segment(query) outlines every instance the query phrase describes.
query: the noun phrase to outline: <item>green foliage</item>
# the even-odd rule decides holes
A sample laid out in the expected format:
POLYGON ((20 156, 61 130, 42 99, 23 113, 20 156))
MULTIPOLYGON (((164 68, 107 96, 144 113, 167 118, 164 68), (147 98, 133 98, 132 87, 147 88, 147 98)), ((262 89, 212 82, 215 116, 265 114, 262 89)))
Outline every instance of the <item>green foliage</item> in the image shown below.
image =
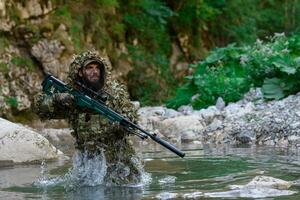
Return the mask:
POLYGON ((300 73, 300 36, 296 35, 288 38, 282 34, 275 34, 274 37, 269 38, 269 42, 263 42, 259 40, 252 46, 237 47, 233 44, 226 47, 213 50, 209 56, 203 61, 191 66, 194 71, 192 76, 187 77, 187 83, 182 87, 178 89, 176 97, 168 102, 167 106, 175 108, 185 104, 190 104, 197 109, 206 107, 215 104, 217 98, 221 97, 227 102, 231 102, 239 100, 252 86, 262 86, 262 90, 266 99, 279 99, 296 92, 300 91, 300 83, 299 79, 300 73))
POLYGON ((300 22, 299 23, 300 15, 300 2, 296 1, 266 0, 264 1, 256 0, 209 0, 211 1, 206 1, 208 6, 212 7, 215 15, 213 19, 206 22, 208 35, 206 37, 211 41, 213 46, 223 46, 229 43, 235 42, 239 44, 243 44, 247 43, 250 44, 256 40, 256 38, 263 38, 268 35, 272 35, 276 32, 280 32, 293 33, 300 30, 299 28, 300 22))
POLYGON ((134 9, 134 12, 125 14, 124 19, 127 24, 132 30, 132 34, 133 38, 137 37, 142 45, 147 47, 147 50, 153 52, 159 49, 165 53, 170 53, 170 40, 169 35, 167 31, 167 21, 170 17, 174 15, 174 14, 163 2, 155 0, 141 0, 131 5, 134 9))
POLYGON ((11 62, 15 65, 19 67, 26 67, 30 70, 33 70, 34 66, 34 64, 30 57, 23 56, 25 57, 13 57, 11 60, 11 62))
MULTIPOLYGON (((101 52, 106 52, 114 67, 120 58, 130 62, 133 67, 132 71, 128 74, 130 94, 135 99, 142 99, 142 104, 156 104, 162 102, 175 92, 174 88, 183 82, 174 78, 186 72, 186 68, 181 71, 170 65, 170 57, 174 55, 172 51, 172 45, 176 44, 180 50, 181 62, 193 63, 205 57, 208 51, 217 46, 221 47, 234 42, 239 45, 250 44, 258 38, 264 38, 277 32, 296 33, 300 31, 300 1, 264 0, 178 0, 174 1, 158 0, 137 0, 133 1, 125 0, 77 0, 70 2, 58 0, 51 0, 55 12, 50 12, 40 25, 34 16, 29 19, 20 19, 20 11, 16 7, 16 2, 25 2, 20 0, 7 6, 7 13, 16 24, 12 31, 11 37, 30 35, 26 40, 30 46, 45 37, 61 41, 67 49, 63 53, 66 58, 70 54, 81 52, 94 47, 101 52), (61 24, 65 24, 67 35, 64 29, 57 29, 61 24), (123 44, 128 48, 128 52, 122 48, 123 44), (122 49, 122 54, 118 50, 122 49)), ((228 70, 222 69, 214 69, 215 73, 224 74, 223 78, 217 79, 218 83, 226 85, 223 90, 216 88, 211 91, 213 95, 217 95, 222 90, 228 101, 240 98, 239 92, 234 95, 229 95, 235 82, 241 82, 242 86, 240 92, 243 92, 247 84, 262 85, 266 77, 271 78, 275 77, 293 84, 298 71, 291 65, 294 56, 298 54, 299 44, 295 42, 290 42, 289 55, 284 58, 264 61, 263 57, 252 52, 251 57, 248 51, 254 51, 252 47, 248 49, 234 47, 215 50, 206 60, 208 67, 217 68, 226 65, 228 70), (247 65, 255 67, 248 69, 241 69, 236 65, 241 57, 249 57, 254 58, 247 65), (290 74, 288 80, 278 77, 281 72, 290 74), (248 76, 257 77, 255 82, 249 81, 248 76)), ((204 101, 195 100, 195 106, 204 106, 215 100, 211 96, 204 101)), ((191 87, 202 88, 206 87, 198 80, 190 86, 185 84, 187 88, 191 87)), ((180 104, 193 96, 187 95, 175 104, 180 104)), ((212 76, 206 72, 203 76, 209 82, 212 76)), ((47 1, 42 1, 40 5, 45 6, 47 1)), ((0 47, 3 42, 0 36, 0 47)), ((23 62, 13 61, 19 64, 23 62)))
POLYGON ((3 63, 0 62, 0 72, 7 73, 8 71, 8 69, 7 64, 3 63))
POLYGON ((83 15, 73 14, 73 12, 69 5, 64 5, 59 7, 58 7, 53 14, 52 19, 54 22, 59 24, 62 23, 66 24, 69 29, 69 30, 74 47, 76 52, 81 52, 84 46, 83 37, 84 39, 83 32, 83 15))
POLYGON ((264 80, 264 83, 262 89, 263 92, 265 97, 270 99, 274 99, 278 100, 284 97, 285 96, 283 91, 287 89, 285 83, 281 80, 277 78, 268 79, 268 78, 264 80))
POLYGON ((96 0, 96 3, 102 6, 107 7, 118 7, 119 5, 117 0, 96 0))
POLYGON ((128 46, 129 52, 133 59, 135 69, 129 72, 128 77, 128 85, 129 91, 133 99, 138 99, 144 105, 154 105, 162 102, 174 95, 175 85, 174 79, 171 75, 169 68, 169 62, 165 55, 159 51, 153 54, 151 54, 145 50, 142 46, 128 46))
POLYGON ((6 103, 10 105, 11 107, 16 108, 17 108, 18 104, 16 97, 7 97, 6 99, 6 103))
POLYGON ((4 53, 4 48, 8 47, 10 42, 9 41, 6 37, 0 35, 0 48, 1 46, 0 51, 1 54, 4 53))
POLYGON ((128 85, 131 96, 135 99, 139 99, 143 105, 148 104, 154 104, 161 103, 172 95, 175 84, 175 80, 170 70, 168 56, 171 50, 171 43, 167 25, 168 19, 175 14, 161 1, 153 0, 140 0, 129 5, 130 8, 135 8, 132 10, 128 10, 124 17, 127 27, 130 28, 130 38, 127 40, 133 40, 132 43, 137 39, 137 45, 127 45, 131 57, 133 62, 134 69, 128 75, 128 79, 130 79, 129 85, 128 85))

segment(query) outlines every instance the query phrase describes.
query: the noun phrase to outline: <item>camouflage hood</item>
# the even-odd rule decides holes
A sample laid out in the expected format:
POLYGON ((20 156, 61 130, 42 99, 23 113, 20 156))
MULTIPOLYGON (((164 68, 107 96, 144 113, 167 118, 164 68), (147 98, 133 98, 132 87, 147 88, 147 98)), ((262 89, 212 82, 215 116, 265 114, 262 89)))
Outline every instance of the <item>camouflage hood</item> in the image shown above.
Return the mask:
POLYGON ((75 55, 69 67, 68 82, 69 84, 74 85, 75 85, 75 81, 81 80, 78 74, 80 69, 93 62, 97 62, 99 64, 100 68, 100 83, 102 87, 103 88, 105 84, 106 74, 107 74, 106 69, 108 68, 107 64, 104 59, 105 58, 100 57, 97 52, 93 51, 89 51, 76 55, 75 55))

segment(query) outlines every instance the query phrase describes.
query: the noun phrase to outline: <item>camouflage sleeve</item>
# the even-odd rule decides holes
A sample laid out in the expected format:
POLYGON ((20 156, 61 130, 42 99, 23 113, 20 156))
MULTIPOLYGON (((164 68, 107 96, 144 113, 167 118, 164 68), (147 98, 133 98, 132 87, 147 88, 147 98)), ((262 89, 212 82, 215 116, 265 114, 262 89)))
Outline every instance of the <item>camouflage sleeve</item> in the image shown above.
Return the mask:
POLYGON ((138 119, 137 112, 137 111, 133 104, 130 101, 128 92, 126 90, 124 85, 114 81, 112 84, 113 89, 113 93, 112 108, 121 114, 126 117, 131 121, 135 123, 137 123, 137 117, 138 119))
POLYGON ((137 110, 134 106, 130 101, 128 92, 126 90, 124 85, 123 84, 119 84, 117 81, 113 81, 112 84, 113 93, 112 94, 113 98, 112 103, 112 108, 119 113, 126 117, 131 121, 135 123, 137 123, 138 116, 137 114, 137 110))
POLYGON ((34 110, 39 116, 42 120, 51 119, 62 119, 67 118, 69 111, 68 112, 69 109, 64 108, 56 103, 54 95, 52 96, 47 95, 42 93, 40 93, 36 95, 34 101, 34 110))

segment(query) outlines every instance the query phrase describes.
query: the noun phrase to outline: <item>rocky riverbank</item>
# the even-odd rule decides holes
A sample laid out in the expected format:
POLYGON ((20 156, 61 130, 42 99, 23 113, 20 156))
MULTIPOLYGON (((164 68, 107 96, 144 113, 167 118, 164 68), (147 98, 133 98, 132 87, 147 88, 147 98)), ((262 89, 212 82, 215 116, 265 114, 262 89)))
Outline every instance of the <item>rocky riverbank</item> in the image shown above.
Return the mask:
POLYGON ((201 144, 230 144, 234 145, 239 144, 274 145, 283 147, 292 146, 297 147, 300 143, 300 93, 288 97, 279 101, 275 101, 265 102, 260 89, 253 89, 245 95, 243 99, 235 103, 231 103, 226 106, 223 100, 219 98, 215 106, 211 106, 206 109, 196 111, 189 106, 181 106, 178 111, 161 107, 144 107, 139 110, 140 118, 140 124, 144 127, 168 138, 176 142, 191 142, 201 144))
MULTIPOLYGON (((185 143, 192 143, 201 147, 208 144, 218 145, 223 144, 237 145, 241 144, 256 145, 264 145, 284 147, 298 147, 300 144, 300 93, 288 97, 279 101, 264 102, 260 89, 252 89, 241 101, 227 105, 227 107, 220 97, 215 106, 200 110, 194 110, 189 106, 182 106, 177 110, 169 109, 163 106, 153 107, 143 107, 138 109, 139 117, 139 124, 147 130, 154 132, 163 138, 176 144, 185 143)), ((30 162, 43 159, 52 159, 56 158, 61 154, 59 150, 68 155, 72 155, 74 148, 73 144, 74 140, 70 134, 70 130, 66 128, 62 129, 56 128, 40 128, 33 131, 26 128, 1 119, 0 124, 1 130, 0 145, 0 160, 11 160, 14 162, 30 162)))

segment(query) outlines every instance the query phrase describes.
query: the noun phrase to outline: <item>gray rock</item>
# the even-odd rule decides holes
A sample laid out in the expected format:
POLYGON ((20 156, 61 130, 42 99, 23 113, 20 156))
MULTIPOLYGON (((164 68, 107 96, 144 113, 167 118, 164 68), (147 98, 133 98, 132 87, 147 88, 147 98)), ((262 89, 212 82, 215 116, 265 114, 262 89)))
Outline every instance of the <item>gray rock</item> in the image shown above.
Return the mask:
POLYGON ((165 135, 165 136, 170 138, 174 138, 174 137, 179 139, 180 142, 182 140, 187 141, 191 141, 195 140, 202 134, 204 127, 202 122, 201 121, 201 117, 199 121, 199 117, 195 116, 180 116, 173 118, 167 119, 161 122, 160 132, 165 135))
POLYGON ((213 119, 221 114, 219 110, 214 106, 211 106, 206 109, 204 109, 200 110, 201 115, 206 123, 206 124, 210 124, 213 120, 213 119))
POLYGON ((192 114, 193 110, 194 111, 192 107, 192 106, 187 105, 189 106, 184 105, 182 107, 181 105, 178 109, 178 111, 185 115, 189 115, 192 114))
POLYGON ((165 118, 172 118, 180 116, 184 115, 182 113, 175 111, 177 110, 169 109, 165 109, 165 112, 163 116, 165 118))
POLYGON ((48 140, 39 134, 20 125, 15 124, 8 121, 4 119, 0 118, 0 160, 11 160, 16 163, 31 162, 36 161, 40 161, 44 159, 57 159, 62 153, 51 144, 50 144, 48 140))
POLYGON ((158 116, 162 117, 165 113, 165 108, 161 106, 156 106, 158 107, 144 107, 138 110, 138 114, 142 117, 158 116))
POLYGON ((225 104, 224 100, 220 97, 218 97, 216 104, 216 108, 221 111, 224 109, 226 104, 225 104))

